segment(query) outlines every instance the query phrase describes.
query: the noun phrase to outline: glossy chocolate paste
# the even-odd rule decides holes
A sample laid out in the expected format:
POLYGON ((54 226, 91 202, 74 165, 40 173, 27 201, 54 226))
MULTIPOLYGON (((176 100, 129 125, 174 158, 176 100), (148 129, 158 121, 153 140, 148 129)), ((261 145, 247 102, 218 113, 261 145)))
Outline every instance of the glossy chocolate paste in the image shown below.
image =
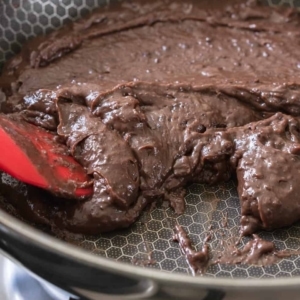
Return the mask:
POLYGON ((225 238, 221 239, 220 242, 222 250, 217 251, 220 253, 210 253, 210 248, 208 244, 208 241, 211 237, 210 233, 204 241, 201 250, 195 250, 191 240, 184 228, 180 225, 176 225, 173 240, 178 243, 182 253, 183 253, 191 270, 193 275, 198 274, 203 274, 209 266, 216 264, 244 264, 265 266, 274 264, 280 260, 280 259, 294 255, 299 255, 299 251, 287 250, 278 250, 273 242, 262 239, 258 235, 253 234, 252 239, 248 241, 245 245, 241 247, 239 246, 241 239, 237 237, 227 239, 225 238))
POLYGON ((183 228, 182 226, 176 224, 175 229, 175 233, 173 239, 174 241, 179 243, 179 246, 182 252, 185 256, 188 263, 194 275, 197 273, 204 273, 208 265, 210 260, 209 249, 208 245, 205 243, 200 251, 195 251, 192 242, 187 233, 183 228))
POLYGON ((91 198, 79 201, 57 198, 45 192, 18 182, 1 173, 0 190, 24 217, 32 221, 81 233, 94 234, 130 226, 148 204, 162 198, 168 201, 177 213, 184 213, 184 198, 186 185, 193 182, 212 184, 227 180, 236 174, 242 212, 241 223, 243 234, 250 234, 259 229, 271 229, 289 225, 300 219, 300 132, 300 87, 299 83, 300 63, 300 17, 297 11, 257 6, 253 1, 245 3, 233 1, 127 1, 113 8, 103 9, 87 18, 44 37, 38 37, 24 46, 22 52, 7 63, 0 78, 0 111, 9 117, 21 119, 52 132, 60 138, 75 158, 93 179, 94 193, 91 198))

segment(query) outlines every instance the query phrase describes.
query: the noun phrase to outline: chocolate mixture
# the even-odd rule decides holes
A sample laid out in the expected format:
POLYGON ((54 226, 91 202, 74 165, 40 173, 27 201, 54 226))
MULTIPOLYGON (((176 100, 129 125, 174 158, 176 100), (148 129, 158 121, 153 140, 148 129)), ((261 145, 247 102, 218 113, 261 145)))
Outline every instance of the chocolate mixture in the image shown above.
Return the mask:
POLYGON ((178 242, 181 250, 185 256, 194 276, 197 273, 203 273, 207 267, 209 262, 209 248, 207 244, 205 243, 200 251, 195 251, 193 248, 192 243, 186 232, 181 226, 177 225, 176 227, 175 225, 175 234, 173 238, 174 241, 178 242))
POLYGON ((77 232, 91 234, 127 227, 133 223, 148 204, 161 198, 167 199, 177 213, 184 213, 185 186, 192 182, 212 184, 227 180, 236 174, 242 211, 241 225, 244 234, 250 234, 261 228, 271 229, 289 225, 300 219, 299 185, 300 171, 300 87, 299 83, 300 65, 300 17, 297 11, 256 6, 253 2, 228 5, 228 1, 159 1, 127 1, 114 8, 107 9, 44 37, 35 38, 23 48, 22 52, 6 64, 0 80, 0 111, 9 117, 19 118, 56 134, 62 139, 78 162, 84 166, 94 180, 94 195, 89 199, 78 201, 57 198, 45 192, 13 180, 5 173, 0 174, 0 190, 24 217, 36 222, 77 232))
POLYGON ((211 236, 209 235, 205 238, 201 250, 195 251, 190 238, 183 227, 176 225, 175 228, 175 234, 173 238, 174 241, 179 243, 180 248, 185 257, 193 275, 198 274, 203 274, 210 265, 219 264, 242 264, 266 266, 276 263, 281 259, 295 255, 299 255, 299 251, 287 250, 277 250, 274 243, 260 238, 258 235, 254 234, 251 240, 246 243, 243 247, 239 247, 240 242, 240 238, 234 237, 230 239, 221 239, 220 243, 223 249, 218 251, 220 253, 211 253, 209 246, 207 243, 211 236))

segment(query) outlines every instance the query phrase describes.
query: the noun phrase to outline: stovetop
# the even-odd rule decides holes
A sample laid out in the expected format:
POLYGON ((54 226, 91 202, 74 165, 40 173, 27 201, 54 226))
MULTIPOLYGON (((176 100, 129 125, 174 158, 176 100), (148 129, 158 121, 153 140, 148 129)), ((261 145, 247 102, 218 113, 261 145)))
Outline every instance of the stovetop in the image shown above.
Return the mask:
POLYGON ((25 269, 17 265, 1 254, 0 255, 0 300, 26 300, 30 299, 37 300, 79 300, 77 297, 73 296, 66 292, 56 287, 49 283, 37 278, 25 269))

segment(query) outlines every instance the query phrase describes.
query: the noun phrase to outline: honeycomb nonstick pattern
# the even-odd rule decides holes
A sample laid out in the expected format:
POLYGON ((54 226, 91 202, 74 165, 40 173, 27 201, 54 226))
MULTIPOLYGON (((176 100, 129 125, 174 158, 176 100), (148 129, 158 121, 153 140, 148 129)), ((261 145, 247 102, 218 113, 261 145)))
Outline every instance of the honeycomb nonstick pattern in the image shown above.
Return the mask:
MULTIPOLYGON (((88 251, 98 255, 125 262, 132 263, 169 272, 178 272, 191 274, 189 267, 177 244, 172 240, 174 224, 180 224, 185 228, 192 240, 196 249, 200 249, 209 229, 212 228, 212 238, 209 243, 214 255, 223 250, 219 240, 233 239, 237 237, 240 218, 240 208, 235 181, 230 182, 214 186, 196 184, 189 186, 186 198, 186 210, 184 215, 176 216, 173 211, 162 203, 144 212, 138 222, 126 230, 98 236, 76 237, 76 241, 72 241, 88 251), (151 264, 145 266, 150 260, 151 264)), ((21 45, 29 38, 40 34, 44 34, 56 28, 60 27, 67 22, 75 20, 87 14, 95 8, 110 2, 103 0, 3 0, 0 4, 0 67, 3 62, 21 49, 21 45)), ((293 256, 274 265, 266 267, 243 265, 211 265, 204 276, 243 278, 255 278, 288 277, 300 275, 300 257, 293 256)), ((267 240, 273 241, 278 249, 300 250, 300 223, 291 227, 270 232, 259 232, 260 236, 267 240)), ((263 4, 274 5, 283 5, 300 7, 300 0, 262 0, 263 4)), ((249 238, 245 238, 240 242, 243 246, 249 238)))
MULTIPOLYGON (((229 182, 215 186, 196 184, 190 185, 186 199, 186 211, 184 215, 176 216, 172 209, 164 207, 164 203, 160 205, 156 209, 145 211, 139 221, 129 229, 121 231, 94 237, 82 237, 79 243, 82 248, 99 255, 125 262, 143 265, 151 258, 154 263, 146 267, 159 269, 171 272, 178 272, 192 274, 184 257, 181 253, 178 244, 172 241, 174 225, 178 224, 182 225, 188 233, 194 244, 196 249, 200 249, 207 234, 212 226, 212 238, 209 244, 215 256, 222 248, 220 240, 225 241, 229 239, 237 240, 240 218, 240 208, 235 181, 229 182)), ((244 265, 211 265, 204 276, 225 277, 262 278, 300 276, 300 257, 293 256, 274 265, 265 267, 244 265)), ((274 242, 277 249, 285 249, 300 250, 300 223, 286 229, 282 229, 271 232, 260 232, 259 236, 274 242)), ((250 238, 243 238, 240 246, 244 245, 250 238)))

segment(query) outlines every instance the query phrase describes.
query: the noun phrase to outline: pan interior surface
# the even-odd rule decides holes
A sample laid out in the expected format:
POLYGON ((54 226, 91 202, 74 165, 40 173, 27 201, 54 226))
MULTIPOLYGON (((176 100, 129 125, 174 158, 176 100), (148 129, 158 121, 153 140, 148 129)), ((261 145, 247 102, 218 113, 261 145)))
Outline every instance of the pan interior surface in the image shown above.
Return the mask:
MULTIPOLYGON (((222 252, 227 243, 233 243, 237 241, 240 219, 240 206, 236 188, 236 184, 234 180, 214 186, 194 184, 187 189, 185 214, 176 216, 172 209, 167 207, 162 203, 151 209, 146 210, 134 225, 125 230, 94 236, 61 237, 96 255, 148 268, 152 268, 170 272, 192 274, 188 264, 177 243, 173 242, 173 230, 175 225, 179 224, 187 231, 196 249, 201 249, 209 231, 211 238, 208 243, 214 257, 222 252)), ((71 1, 63 0, 56 4, 51 0, 37 1, 22 1, 16 6, 15 1, 9 0, 0 5, 0 31, 3 37, 0 42, 0 67, 3 62, 21 49, 21 45, 29 38, 38 35, 47 33, 56 28, 60 27, 69 21, 73 21, 87 14, 97 7, 106 4, 108 1, 96 0, 77 0, 71 1)), ((240 265, 225 265, 217 264, 209 266, 204 276, 215 277, 244 278, 272 278, 296 276, 300 275, 300 256, 295 255, 281 260, 278 264, 263 267, 239 264, 240 265)), ((300 223, 293 226, 270 232, 263 231, 258 233, 260 237, 273 242, 278 250, 300 251, 300 223)), ((279 4, 277 0, 267 0, 264 4, 275 5, 279 4)), ((286 5, 295 6, 297 1, 281 1, 286 5)), ((250 238, 243 238, 240 243, 240 248, 248 242, 250 238)))
MULTIPOLYGON (((178 217, 171 208, 165 208, 163 204, 152 210, 145 211, 137 222, 128 229, 92 237, 88 236, 79 237, 79 246, 95 254, 121 261, 169 272, 176 272, 188 274, 193 274, 177 243, 173 242, 173 230, 176 224, 181 225, 187 232, 197 250, 201 249, 208 232, 212 235, 208 243, 212 252, 212 256, 216 257, 226 248, 228 243, 235 243, 239 238, 240 208, 235 181, 230 181, 221 185, 213 186, 194 184, 189 187, 186 198, 186 213, 178 217)), ((238 278, 267 278, 288 277, 300 275, 300 258, 296 255, 284 259, 276 264, 268 266, 255 266, 240 264, 233 265, 217 264, 209 266, 204 276, 238 278)), ((294 226, 269 232, 263 231, 257 234, 264 239, 273 242, 278 250, 300 250, 300 224, 295 224, 294 226)), ((243 247, 251 238, 246 237, 241 240, 239 247, 243 247)))

